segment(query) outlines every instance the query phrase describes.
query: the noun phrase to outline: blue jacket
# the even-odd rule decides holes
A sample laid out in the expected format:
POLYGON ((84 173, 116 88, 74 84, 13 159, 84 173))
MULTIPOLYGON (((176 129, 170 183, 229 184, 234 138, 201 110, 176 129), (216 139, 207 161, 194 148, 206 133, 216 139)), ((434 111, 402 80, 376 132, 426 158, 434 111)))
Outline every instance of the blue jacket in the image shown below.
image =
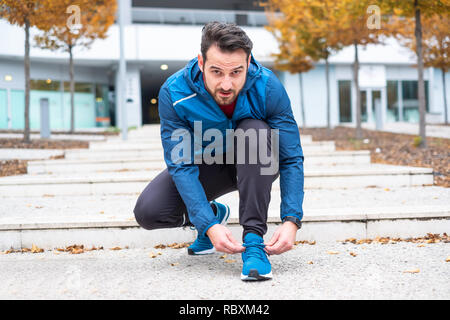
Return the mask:
MULTIPOLYGON (((161 137, 164 150, 164 157, 170 174, 187 208, 190 221, 194 224, 200 234, 205 234, 208 229, 217 222, 198 177, 199 173, 198 166, 193 162, 194 152, 199 148, 194 146, 194 131, 194 121, 202 121, 202 131, 211 128, 219 129, 225 136, 226 129, 235 129, 238 121, 245 118, 251 118, 263 120, 273 129, 279 129, 279 166, 281 199, 280 216, 281 220, 286 216, 296 216, 301 220, 303 216, 302 206, 304 193, 303 156, 298 126, 293 116, 289 98, 284 88, 273 72, 259 64, 252 56, 245 85, 239 94, 234 112, 231 119, 224 114, 215 101, 205 88, 197 57, 190 61, 185 67, 168 78, 161 88, 159 94, 159 110, 161 129, 161 137), (182 161, 173 159, 172 155, 175 148, 181 142, 170 139, 176 129, 182 129, 190 133, 192 149, 189 156, 184 155, 182 161)), ((203 143, 199 150, 202 151, 204 147, 203 143)))

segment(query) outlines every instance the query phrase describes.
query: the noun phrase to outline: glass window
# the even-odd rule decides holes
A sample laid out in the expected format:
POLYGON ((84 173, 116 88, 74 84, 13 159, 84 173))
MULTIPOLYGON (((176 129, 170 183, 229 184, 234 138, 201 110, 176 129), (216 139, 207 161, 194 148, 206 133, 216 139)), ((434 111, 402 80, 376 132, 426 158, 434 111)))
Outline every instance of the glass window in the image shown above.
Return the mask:
POLYGON ((338 82, 339 100, 339 121, 342 122, 351 122, 352 120, 351 105, 351 81, 349 80, 339 80, 338 82))
POLYGON ((45 79, 47 80, 30 80, 30 90, 50 91, 59 91, 60 89, 60 81, 54 81, 50 79, 45 79))
POLYGON ((367 92, 366 90, 362 90, 361 92, 360 90, 361 108, 361 122, 367 122, 368 118, 367 105, 367 92))
POLYGON ((398 86, 398 81, 394 80, 395 81, 389 80, 387 82, 387 121, 390 122, 394 122, 399 121, 399 107, 398 86))
MULTIPOLYGON (((75 92, 82 93, 92 93, 93 91, 93 84, 91 83, 89 83, 75 82, 75 92)), ((70 92, 70 82, 65 81, 64 84, 64 92, 70 92)))
MULTIPOLYGON (((419 121, 419 112, 418 89, 418 81, 402 81, 402 88, 403 110, 403 117, 404 121, 418 123, 419 121)), ((425 83, 425 93, 426 111, 427 113, 429 108, 428 105, 428 81, 424 81, 425 83)))

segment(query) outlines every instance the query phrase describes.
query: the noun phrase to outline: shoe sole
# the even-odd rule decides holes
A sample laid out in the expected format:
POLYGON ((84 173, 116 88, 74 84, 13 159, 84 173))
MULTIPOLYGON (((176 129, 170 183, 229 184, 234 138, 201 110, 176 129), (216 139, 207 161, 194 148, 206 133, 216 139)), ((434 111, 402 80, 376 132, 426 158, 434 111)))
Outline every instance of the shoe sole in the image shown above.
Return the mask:
POLYGON ((268 273, 269 274, 260 275, 258 271, 255 269, 251 269, 248 275, 241 274, 241 280, 246 281, 263 281, 272 279, 272 272, 268 273))
POLYGON ((215 248, 205 250, 196 252, 191 249, 188 248, 187 251, 189 255, 205 255, 212 254, 216 252, 215 248))
MULTIPOLYGON (((188 255, 205 255, 212 254, 216 252, 215 248, 205 250, 196 252, 191 249, 188 248, 187 253, 188 251, 188 255)), ((223 219, 220 222, 221 225, 226 225, 227 223, 227 221, 230 215, 230 209, 228 205, 224 205, 226 206, 226 212, 223 219)))

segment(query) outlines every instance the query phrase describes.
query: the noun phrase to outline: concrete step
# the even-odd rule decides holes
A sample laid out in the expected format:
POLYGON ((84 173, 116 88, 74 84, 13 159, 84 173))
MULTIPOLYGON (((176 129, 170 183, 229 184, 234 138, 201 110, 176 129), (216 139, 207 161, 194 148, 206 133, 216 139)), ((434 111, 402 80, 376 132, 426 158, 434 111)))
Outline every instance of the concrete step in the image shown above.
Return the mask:
POLYGON ((13 159, 22 160, 47 159, 57 156, 64 156, 65 151, 56 149, 18 149, 0 148, 0 160, 15 160, 13 159))
MULTIPOLYGON (((158 131, 158 135, 143 136, 131 137, 127 140, 123 141, 121 137, 115 137, 107 138, 104 144, 125 144, 129 143, 134 144, 140 143, 145 144, 155 143, 161 145, 161 141, 160 134, 158 131)), ((309 144, 313 143, 311 135, 301 135, 301 141, 302 145, 305 144, 309 144)), ((102 143, 92 142, 91 141, 90 146, 94 149, 102 145, 102 143)))
MULTIPOLYGON (((28 173, 32 174, 37 173, 62 173, 85 172, 92 172, 136 170, 161 170, 167 168, 162 156, 158 158, 125 158, 121 159, 117 158, 111 159, 73 159, 71 160, 65 159, 46 161, 33 161, 28 163, 28 173)), ((305 165, 329 165, 352 164, 356 165, 361 164, 370 164, 370 151, 363 150, 361 151, 336 151, 328 153, 317 154, 311 154, 307 156, 305 165)))
MULTIPOLYGON (((67 150, 65 153, 65 159, 88 159, 121 158, 125 157, 129 158, 136 157, 147 157, 151 158, 163 156, 163 150, 161 146, 156 146, 152 145, 147 147, 140 146, 132 146, 132 148, 129 146, 122 148, 112 148, 106 147, 102 149, 77 149, 67 150)), ((305 155, 316 153, 323 153, 335 151, 335 147, 334 142, 323 142, 315 144, 301 146, 305 155)))
MULTIPOLYGON (((99 194, 117 194, 141 192, 149 182, 159 174, 160 170, 151 170, 147 171, 110 172, 102 173, 84 173, 61 175, 56 174, 40 175, 20 175, 0 178, 0 195, 17 196, 41 196, 45 194, 66 195, 99 194)), ((349 188, 380 187, 393 187, 410 186, 433 185, 432 169, 426 168, 410 167, 376 164, 372 165, 323 167, 317 167, 305 168, 305 189, 330 188, 338 189, 349 188)), ((279 183, 275 181, 273 189, 279 188, 279 183)))
MULTIPOLYGON (((48 249, 76 244, 110 247, 118 246, 143 247, 159 244, 193 240, 197 234, 188 228, 184 230, 180 228, 148 231, 139 227, 134 218, 133 210, 138 194, 115 196, 91 196, 0 198, 2 205, 0 212, 0 251, 11 248, 30 247, 34 244, 42 248, 48 249)), ((388 191, 380 189, 334 190, 312 190, 305 194, 303 228, 297 235, 298 240, 336 241, 352 237, 357 238, 373 238, 377 236, 404 237, 413 237, 422 236, 428 233, 448 233, 450 229, 450 207, 447 200, 450 196, 450 189, 438 187, 415 187, 411 188, 393 188, 388 191)), ((242 230, 238 223, 238 215, 239 199, 236 191, 216 199, 229 205, 231 209, 229 225, 236 237, 240 239, 242 230)), ((269 230, 269 237, 279 223, 279 193, 273 192, 268 214, 269 230)))
MULTIPOLYGON (((124 142, 91 143, 89 145, 89 151, 113 151, 146 150, 155 150, 162 149, 162 145, 161 141, 149 141, 147 140, 143 142, 130 141, 124 142)), ((325 150, 334 151, 335 149, 334 141, 321 141, 317 142, 302 142, 302 148, 309 150, 325 150)))

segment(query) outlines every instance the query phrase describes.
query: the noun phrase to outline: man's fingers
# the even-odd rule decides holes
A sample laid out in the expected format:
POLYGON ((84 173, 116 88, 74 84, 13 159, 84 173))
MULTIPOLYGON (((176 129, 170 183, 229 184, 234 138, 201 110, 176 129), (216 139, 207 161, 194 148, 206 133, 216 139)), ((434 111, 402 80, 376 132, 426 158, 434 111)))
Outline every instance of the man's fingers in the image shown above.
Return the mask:
POLYGON ((245 249, 242 245, 242 244, 237 241, 230 232, 227 236, 229 240, 233 245, 233 249, 235 253, 239 253, 245 251, 245 249))
POLYGON ((278 241, 280 234, 276 231, 273 235, 269 242, 265 244, 267 245, 265 246, 272 246, 278 241))
POLYGON ((270 254, 280 254, 290 250, 291 248, 292 250, 292 246, 288 241, 279 239, 273 246, 266 246, 266 251, 270 254))

